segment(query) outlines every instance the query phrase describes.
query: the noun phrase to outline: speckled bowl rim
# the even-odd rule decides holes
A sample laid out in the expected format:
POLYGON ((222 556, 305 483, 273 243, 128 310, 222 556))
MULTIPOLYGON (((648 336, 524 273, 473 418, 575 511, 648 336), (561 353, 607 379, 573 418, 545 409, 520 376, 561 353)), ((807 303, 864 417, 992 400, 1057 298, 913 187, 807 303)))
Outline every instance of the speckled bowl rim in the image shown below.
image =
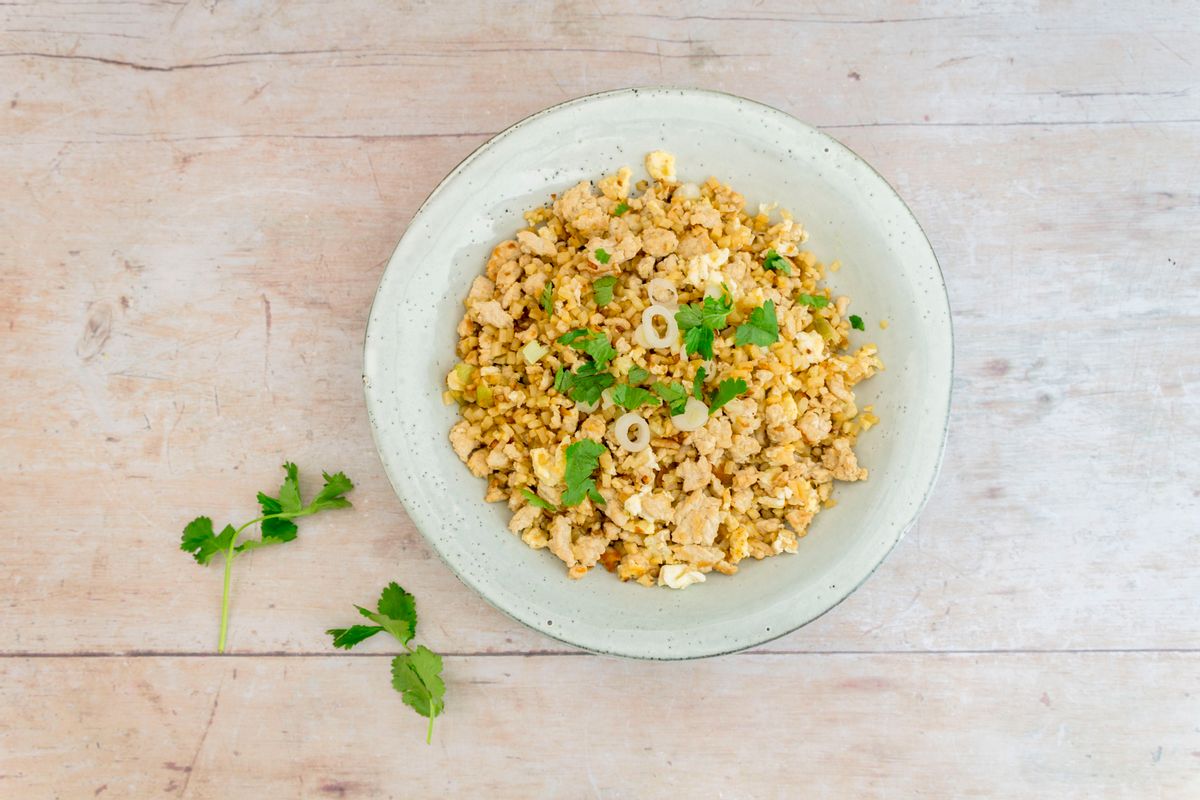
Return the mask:
POLYGON ((580 96, 548 107, 526 117, 497 133, 473 150, 450 171, 426 197, 409 222, 388 259, 368 315, 363 344, 363 385, 373 443, 393 489, 415 526, 456 578, 503 614, 526 627, 568 646, 601 655, 652 661, 684 661, 728 655, 763 646, 796 632, 836 608, 862 586, 880 567, 922 514, 938 481, 944 460, 952 408, 955 353, 953 315, 943 271, 934 249, 918 219, 894 187, 864 158, 845 144, 788 113, 765 103, 720 90, 664 86, 644 86, 601 91, 580 96), (611 651, 578 643, 532 623, 495 602, 489 595, 464 577, 433 539, 423 529, 422 516, 406 499, 402 480, 389 465, 372 411, 380 401, 373 398, 369 370, 372 349, 371 336, 383 284, 408 231, 420 220, 433 200, 476 159, 496 144, 533 121, 571 107, 618 95, 657 92, 728 98, 757 108, 764 113, 781 116, 790 124, 803 128, 825 141, 828 146, 841 150, 872 173, 894 198, 920 234, 936 271, 937 282, 942 291, 949 344, 950 361, 946 386, 945 411, 937 453, 926 489, 910 517, 898 530, 893 541, 867 573, 823 610, 782 631, 727 649, 681 655, 663 656, 611 651))

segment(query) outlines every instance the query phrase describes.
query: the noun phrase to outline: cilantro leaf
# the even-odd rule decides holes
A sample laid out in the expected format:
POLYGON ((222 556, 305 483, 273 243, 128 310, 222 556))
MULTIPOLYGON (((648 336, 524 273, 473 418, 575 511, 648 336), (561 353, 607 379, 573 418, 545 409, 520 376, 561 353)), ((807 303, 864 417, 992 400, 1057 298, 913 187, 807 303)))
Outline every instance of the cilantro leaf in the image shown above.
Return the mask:
POLYGON ((597 248, 594 252, 595 257, 598 262, 603 265, 607 265, 611 259, 611 255, 603 248, 597 248))
POLYGON ((299 511, 302 505, 298 483, 298 469, 294 463, 286 462, 284 466, 286 477, 280 488, 278 501, 282 512, 289 513, 299 511))
POLYGON ((614 288, 618 279, 614 276, 605 276, 596 279, 592 285, 594 298, 598 307, 603 307, 612 301, 614 288))
POLYGON ((556 375, 554 387, 559 392, 565 394, 578 403, 590 404, 598 402, 604 389, 612 386, 615 382, 615 377, 608 373, 598 371, 595 362, 588 362, 578 368, 575 373, 567 371, 560 367, 556 375))
POLYGON ((351 503, 342 496, 354 488, 353 482, 342 472, 331 474, 323 472, 324 485, 318 494, 308 506, 316 510, 324 510, 348 507, 351 503))
POLYGON ((766 300, 761 307, 753 309, 747 322, 739 326, 736 331, 735 346, 750 344, 766 347, 778 341, 779 335, 775 305, 772 300, 766 300))
POLYGON ((689 355, 699 355, 706 360, 711 360, 713 355, 714 331, 701 325, 687 329, 684 333, 683 340, 686 351, 689 355))
POLYGON ((643 381, 648 377, 650 373, 642 367, 635 365, 629 370, 627 378, 631 384, 641 383, 643 381))
POLYGON ((651 389, 668 404, 669 411, 672 416, 684 413, 688 397, 687 391, 681 382, 674 382, 667 384, 656 382, 651 389))
POLYGON ((680 329, 684 330, 699 326, 702 322, 701 306, 698 304, 685 304, 675 313, 675 319, 680 329))
POLYGON ((727 316, 731 313, 733 306, 732 298, 728 292, 727 287, 722 287, 727 289, 719 298, 710 296, 705 297, 701 311, 701 321, 704 326, 714 331, 725 328, 727 316))
POLYGON ((531 505, 553 512, 558 510, 555 506, 542 498, 538 495, 527 488, 522 488, 522 493, 531 505))
POLYGON ((830 302, 829 298, 819 295, 812 295, 801 293, 796 300, 800 303, 815 308, 822 308, 828 306, 830 302))
POLYGON ((865 326, 861 317, 857 315, 850 315, 848 319, 852 327, 853 328, 861 331, 865 330, 865 326))
POLYGON ((333 644, 334 648, 350 649, 359 643, 383 630, 383 626, 354 625, 349 628, 341 629, 329 629, 325 632, 333 637, 333 644))
POLYGON ((709 411, 710 415, 714 413, 720 408, 739 395, 747 391, 747 383, 742 379, 728 379, 720 382, 717 389, 712 398, 709 411))
POLYGON ((431 741, 433 720, 444 711, 445 686, 441 677, 442 657, 422 645, 413 652, 396 656, 392 662, 393 688, 401 693, 403 702, 420 715, 428 718, 427 743, 431 741))
POLYGON ((702 366, 700 366, 695 375, 693 381, 693 387, 692 392, 694 397, 698 400, 703 401, 702 391, 703 384, 707 376, 706 369, 702 366))
POLYGON ((630 207, 627 202, 622 201, 614 208, 613 213, 614 216, 620 216, 629 211, 630 207))
POLYGON ((583 328, 572 330, 558 338, 557 342, 567 345, 588 355, 599 368, 604 368, 613 357, 617 356, 617 351, 611 346, 607 334, 602 332, 594 332, 583 328))
POLYGON ((202 565, 207 565, 217 553, 228 550, 230 544, 236 534, 235 529, 231 525, 227 525, 219 535, 215 535, 212 520, 208 517, 202 516, 196 518, 185 527, 181 539, 181 550, 191 553, 197 562, 202 565))
POLYGON ((595 503, 603 505, 605 501, 596 488, 592 474, 599 464, 599 457, 608 450, 600 443, 590 439, 583 439, 568 446, 566 450, 566 465, 564 475, 566 489, 562 495, 560 503, 564 506, 574 506, 580 504, 586 497, 590 497, 595 503))
POLYGON ((615 387, 611 393, 611 397, 614 403, 623 407, 630 411, 635 410, 642 405, 650 403, 657 405, 661 402, 651 391, 643 388, 623 384, 615 387))
POLYGON ((543 310, 547 317, 553 316, 554 310, 554 284, 552 280, 548 280, 543 289, 540 299, 540 303, 543 310))
POLYGON ((774 270, 779 271, 786 275, 791 275, 791 267, 788 261, 774 249, 770 249, 766 254, 763 265, 765 270, 774 270))

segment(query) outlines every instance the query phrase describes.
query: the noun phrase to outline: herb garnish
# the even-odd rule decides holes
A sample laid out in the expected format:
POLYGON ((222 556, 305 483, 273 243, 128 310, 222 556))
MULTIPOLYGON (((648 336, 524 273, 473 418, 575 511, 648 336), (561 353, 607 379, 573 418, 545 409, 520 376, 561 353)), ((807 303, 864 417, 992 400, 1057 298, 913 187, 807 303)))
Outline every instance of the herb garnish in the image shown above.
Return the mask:
POLYGON ((726 289, 719 298, 710 296, 705 297, 702 304, 685 304, 675 315, 675 319, 683 335, 685 349, 689 355, 698 354, 708 360, 713 358, 712 348, 716 331, 725 327, 727 318, 733 307, 732 298, 726 289))
POLYGON ((657 405, 661 403, 660 399, 653 394, 650 390, 625 384, 614 387, 610 395, 614 403, 632 411, 645 404, 652 404, 657 405))
POLYGON ((538 495, 527 488, 522 488, 521 492, 528 501, 533 505, 540 508, 551 511, 558 511, 555 506, 542 498, 538 495))
POLYGON ((629 211, 630 207, 627 202, 622 201, 614 208, 613 213, 616 216, 620 216, 629 211))
POLYGON ((603 248, 597 248, 594 253, 596 260, 603 265, 607 265, 611 259, 611 255, 603 248))
POLYGON ((753 309, 747 322, 739 326, 736 331, 735 345, 753 344, 765 347, 778 341, 779 335, 775 305, 772 300, 766 300, 761 307, 753 309))
POLYGON ((553 316, 554 307, 554 285, 553 281, 548 281, 543 289, 541 296, 541 306, 547 317, 553 316))
POLYGON ((830 302, 829 298, 819 295, 812 295, 801 293, 796 300, 800 303, 815 308, 822 308, 828 306, 830 302))
POLYGON ((697 370, 693 380, 693 387, 692 392, 694 397, 698 400, 703 401, 702 390, 703 392, 703 383, 707 376, 706 369, 701 365, 697 370))
POLYGON ((415 634, 417 622, 415 599, 394 581, 382 590, 375 612, 356 605, 360 614, 376 625, 355 625, 345 629, 330 629, 325 632, 332 636, 334 647, 348 650, 381 631, 386 631, 402 644, 407 652, 396 656, 391 665, 393 688, 402 694, 402 701, 419 714, 429 719, 427 730, 427 745, 431 742, 434 719, 444 711, 445 685, 441 677, 442 661, 440 656, 422 645, 413 650, 409 644, 415 634))
POLYGON ((219 553, 224 555, 224 585, 218 646, 218 653, 224 653, 226 644, 231 586, 231 570, 234 559, 243 552, 268 545, 293 541, 297 536, 298 528, 293 520, 327 510, 350 507, 351 503, 342 495, 354 489, 353 482, 342 473, 323 473, 324 486, 308 505, 303 504, 298 483, 298 470, 295 464, 288 462, 283 465, 285 476, 277 498, 259 492, 257 498, 263 514, 237 528, 227 524, 219 534, 215 534, 212 520, 205 516, 197 517, 186 526, 181 537, 181 549, 192 554, 198 564, 206 565, 219 553), (237 539, 244 530, 261 522, 261 539, 244 541, 238 544, 237 539))
POLYGON ((608 450, 600 443, 590 439, 583 439, 568 446, 565 453, 566 459, 564 478, 566 489, 563 493, 560 501, 562 505, 568 507, 578 505, 588 496, 597 504, 603 505, 605 501, 597 489, 592 474, 599 464, 599 456, 608 450))
POLYGON ((648 377, 650 373, 640 366, 635 365, 628 371, 628 381, 632 384, 640 383, 648 377))
POLYGON ((786 275, 791 275, 791 267, 788 261, 774 249, 769 249, 763 263, 764 269, 779 271, 786 275))
POLYGON ((603 307, 612 301, 614 288, 617 281, 616 276, 605 276, 596 279, 592 285, 594 298, 598 307, 603 307))
POLYGON ((710 403, 709 410, 710 415, 733 399, 747 390, 747 383, 742 379, 728 379, 720 382, 717 389, 712 398, 710 403))
POLYGON ((861 317, 857 315, 850 315, 848 319, 852 327, 853 328, 861 331, 866 329, 864 323, 861 317))
POLYGON ((685 412, 688 396, 688 392, 682 383, 676 381, 669 384, 659 382, 653 383, 652 390, 667 403, 671 415, 676 416, 685 412))
POLYGON ((558 343, 567 345, 586 354, 601 368, 605 368, 610 360, 617 355, 617 351, 611 346, 607 334, 602 332, 594 332, 580 327, 562 335, 557 339, 558 343))

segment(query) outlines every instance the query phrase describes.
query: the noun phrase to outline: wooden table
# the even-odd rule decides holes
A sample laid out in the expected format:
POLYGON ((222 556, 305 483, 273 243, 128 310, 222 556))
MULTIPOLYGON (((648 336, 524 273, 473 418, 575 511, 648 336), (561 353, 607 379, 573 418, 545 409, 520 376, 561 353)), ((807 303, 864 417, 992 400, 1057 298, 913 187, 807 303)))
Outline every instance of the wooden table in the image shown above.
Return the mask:
POLYGON ((1200 797, 1200 270, 1200 18, 1194 4, 864 4, 559 2, 555 3, 0 1, 0 608, 7 633, 0 647, 0 798, 567 797, 1200 797), (519 627, 462 586, 424 544, 389 488, 371 443, 360 386, 360 348, 367 311, 384 264, 417 205, 450 168, 495 132, 542 107, 591 91, 638 84, 694 85, 732 91, 778 106, 826 130, 866 157, 900 190, 928 231, 949 282, 957 339, 954 415, 943 475, 924 516, 873 578, 842 606, 800 631, 747 654, 690 663, 641 663, 584 655, 519 627), (201 512, 223 521, 250 518, 256 489, 275 487, 285 458, 308 470, 343 469, 357 481, 353 510, 306 521, 297 543, 245 556, 236 566, 229 655, 215 656, 221 569, 199 569, 177 546, 181 525, 201 512), (389 687, 387 641, 336 654, 324 634, 394 578, 419 598, 422 640, 445 655, 449 706, 427 748, 422 724, 389 687))

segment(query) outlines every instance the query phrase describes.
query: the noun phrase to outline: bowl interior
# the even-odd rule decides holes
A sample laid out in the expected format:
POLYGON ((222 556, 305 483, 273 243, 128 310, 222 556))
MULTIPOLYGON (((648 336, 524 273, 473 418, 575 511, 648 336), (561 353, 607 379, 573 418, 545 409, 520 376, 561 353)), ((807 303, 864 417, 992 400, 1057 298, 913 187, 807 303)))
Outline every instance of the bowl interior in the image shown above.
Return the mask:
POLYGON ((451 173, 417 214, 388 265, 370 316, 365 355, 366 394, 377 445, 391 480, 417 526, 458 576, 504 612, 552 637, 596 651, 647 658, 686 658, 732 651, 777 637, 815 618, 840 601, 872 572, 915 518, 936 477, 945 433, 952 368, 951 328, 945 290, 933 252, 911 213, 879 175, 842 145, 780 112, 727 94, 662 89, 627 90, 583 98, 537 114, 496 137, 451 173), (483 503, 484 481, 473 477, 450 449, 446 433, 457 418, 456 409, 441 402, 445 374, 457 362, 455 329, 463 313, 462 300, 493 246, 523 226, 522 213, 582 179, 595 179, 627 164, 641 179, 644 153, 656 148, 675 153, 680 179, 700 182, 713 174, 745 195, 749 206, 773 201, 790 210, 811 234, 807 246, 823 261, 841 260, 842 268, 827 281, 866 322, 866 332, 853 332, 852 343, 876 342, 887 369, 857 388, 858 406, 874 405, 882 424, 860 436, 857 452, 871 479, 834 487, 838 505, 819 514, 796 554, 743 563, 737 576, 710 575, 708 582, 681 592, 622 583, 601 568, 574 582, 550 552, 530 550, 506 529, 509 512, 504 505, 483 503))

